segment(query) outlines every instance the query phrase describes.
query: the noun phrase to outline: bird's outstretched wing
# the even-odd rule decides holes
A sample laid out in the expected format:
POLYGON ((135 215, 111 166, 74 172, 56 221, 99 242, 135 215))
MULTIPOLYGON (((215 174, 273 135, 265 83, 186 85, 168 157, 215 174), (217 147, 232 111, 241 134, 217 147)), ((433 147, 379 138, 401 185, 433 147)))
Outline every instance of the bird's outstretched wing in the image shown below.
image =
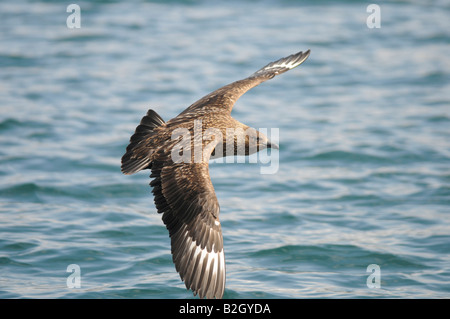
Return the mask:
MULTIPOLYGON (((154 111, 149 110, 146 116, 144 116, 132 137, 126 153, 122 158, 122 170, 124 174, 132 174, 142 169, 151 168, 151 183, 155 204, 158 212, 163 214, 162 218, 169 232, 171 239, 171 248, 174 264, 186 286, 201 298, 222 298, 225 286, 225 263, 221 227, 219 219, 219 204, 209 174, 208 160, 209 161, 208 147, 201 146, 207 155, 196 163, 194 154, 191 162, 173 161, 172 156, 173 147, 179 142, 175 140, 165 141, 162 147, 156 147, 154 138, 159 143, 157 129, 164 125, 164 121, 154 111)), ((215 145, 208 141, 204 141, 212 149, 215 145)))
POLYGON ((171 249, 174 264, 186 286, 201 298, 222 298, 225 286, 225 261, 221 228, 219 217, 219 206, 209 174, 208 162, 196 163, 175 163, 169 158, 165 161, 156 161, 152 163, 152 173, 150 177, 154 178, 150 184, 153 188, 155 203, 159 213, 163 213, 163 220, 169 232, 171 239, 171 249))
POLYGON ((230 113, 237 100, 247 91, 263 82, 268 80, 279 74, 283 73, 298 66, 306 60, 310 53, 310 49, 305 52, 299 52, 270 63, 246 78, 229 84, 216 90, 200 99, 182 112, 179 116, 190 115, 193 113, 200 114, 202 111, 207 112, 212 109, 216 112, 225 112, 230 113))

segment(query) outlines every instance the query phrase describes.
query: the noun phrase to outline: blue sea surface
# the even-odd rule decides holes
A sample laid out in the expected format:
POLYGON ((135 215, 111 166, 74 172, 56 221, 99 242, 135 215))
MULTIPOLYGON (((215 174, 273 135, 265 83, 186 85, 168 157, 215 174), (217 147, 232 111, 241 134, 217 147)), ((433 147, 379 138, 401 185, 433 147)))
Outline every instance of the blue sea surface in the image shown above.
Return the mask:
POLYGON ((296 1, 292 0, 216 1, 72 1, 80 6, 80 28, 69 28, 73 11, 66 12, 70 2, 54 1, 0 1, 0 298, 194 298, 181 281, 171 260, 169 235, 154 206, 148 170, 127 177, 120 172, 120 161, 133 131, 150 107, 167 121, 212 90, 249 75, 273 60, 311 48, 311 55, 304 64, 249 91, 236 104, 232 114, 239 121, 279 138, 280 150, 246 159, 245 163, 210 163, 210 173, 220 205, 227 271, 225 298, 450 298, 450 5, 448 1, 378 1, 379 15, 367 9, 371 1, 296 1), (379 27, 368 27, 379 20, 379 27))

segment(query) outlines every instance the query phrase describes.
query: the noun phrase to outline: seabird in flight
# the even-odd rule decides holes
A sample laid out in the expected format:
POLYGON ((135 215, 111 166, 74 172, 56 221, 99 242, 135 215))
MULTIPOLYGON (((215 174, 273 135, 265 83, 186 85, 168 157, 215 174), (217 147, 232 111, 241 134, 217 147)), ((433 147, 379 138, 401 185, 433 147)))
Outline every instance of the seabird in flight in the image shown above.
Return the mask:
POLYGON ((237 155, 249 155, 266 148, 278 148, 277 144, 272 144, 265 135, 232 118, 231 111, 238 98, 246 92, 261 83, 298 66, 308 58, 310 51, 306 50, 278 60, 267 65, 246 78, 227 85, 203 97, 174 118, 166 122, 153 110, 148 110, 133 134, 123 156, 121 169, 124 174, 132 174, 145 169, 151 169, 151 185, 156 208, 168 230, 171 240, 171 251, 176 270, 188 289, 201 298, 222 298, 225 286, 225 261, 221 225, 219 219, 219 204, 209 174, 209 159, 237 155), (230 128, 234 135, 230 139, 230 128))

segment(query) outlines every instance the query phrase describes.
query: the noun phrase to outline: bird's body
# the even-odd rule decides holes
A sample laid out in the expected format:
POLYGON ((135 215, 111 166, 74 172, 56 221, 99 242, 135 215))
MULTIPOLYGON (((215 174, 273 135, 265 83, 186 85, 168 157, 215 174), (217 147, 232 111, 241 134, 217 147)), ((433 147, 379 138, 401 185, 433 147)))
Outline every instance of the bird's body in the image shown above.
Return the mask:
POLYGON ((151 183, 156 207, 169 231, 174 264, 186 286, 201 298, 222 298, 225 286, 225 261, 221 228, 219 217, 219 204, 209 176, 209 167, 208 163, 211 158, 234 155, 249 155, 265 148, 277 148, 266 136, 231 117, 231 111, 237 99, 251 88, 273 77, 299 65, 309 56, 309 50, 304 53, 300 52, 271 63, 245 79, 231 83, 207 95, 190 106, 176 117, 166 122, 153 110, 149 110, 131 138, 125 154, 122 158, 122 173, 132 174, 144 169, 151 169, 151 183))

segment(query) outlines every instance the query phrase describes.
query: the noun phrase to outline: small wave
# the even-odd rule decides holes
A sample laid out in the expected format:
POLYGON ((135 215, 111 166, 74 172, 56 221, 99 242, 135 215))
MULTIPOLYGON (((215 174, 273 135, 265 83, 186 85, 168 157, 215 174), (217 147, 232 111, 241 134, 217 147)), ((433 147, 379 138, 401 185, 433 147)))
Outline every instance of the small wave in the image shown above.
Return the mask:
POLYGON ((27 267, 31 266, 30 264, 22 262, 17 261, 9 257, 0 257, 0 265, 3 267, 10 266, 23 267, 27 267))
POLYGON ((0 190, 0 198, 3 197, 10 200, 19 199, 25 199, 35 201, 40 201, 39 196, 38 198, 37 193, 41 188, 35 183, 23 183, 20 184, 4 188, 0 190))
POLYGON ((427 119, 428 122, 435 123, 445 123, 450 121, 450 117, 447 116, 443 114, 442 115, 438 115, 432 116, 428 118, 427 119))
POLYGON ((8 244, 7 244, 2 247, 3 250, 8 251, 14 252, 17 251, 23 252, 38 246, 38 245, 34 243, 24 242, 16 242, 8 244))
POLYGON ((21 122, 16 119, 12 118, 8 118, 0 122, 0 131, 5 131, 11 129, 13 129, 22 125, 22 122, 21 122))
POLYGON ((10 54, 12 55, 0 55, 0 67, 30 67, 39 65, 39 61, 37 58, 33 58, 22 55, 14 55, 10 54))
POLYGON ((384 157, 365 153, 348 151, 336 150, 330 151, 325 151, 309 156, 302 158, 308 160, 316 160, 323 161, 336 160, 352 162, 385 162, 389 160, 384 157))

